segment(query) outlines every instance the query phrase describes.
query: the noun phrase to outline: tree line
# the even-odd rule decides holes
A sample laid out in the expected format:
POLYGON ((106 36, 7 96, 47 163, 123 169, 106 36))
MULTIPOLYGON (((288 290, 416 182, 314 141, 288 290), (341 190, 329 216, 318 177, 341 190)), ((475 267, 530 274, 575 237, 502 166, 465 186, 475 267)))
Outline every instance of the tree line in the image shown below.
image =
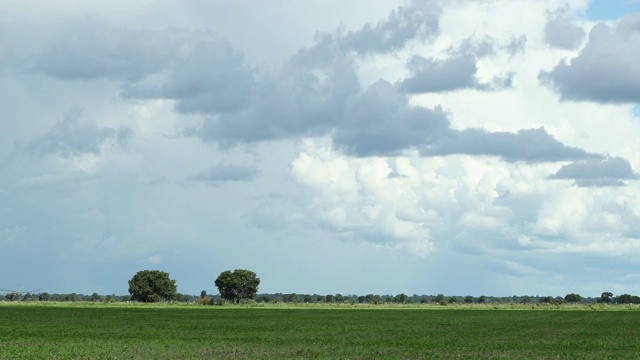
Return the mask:
POLYGON ((129 282, 129 295, 100 295, 95 292, 91 295, 75 294, 51 294, 44 292, 37 294, 13 292, 7 292, 2 301, 60 301, 75 302, 79 301, 96 302, 126 302, 130 301, 145 302, 173 301, 189 303, 216 304, 249 302, 270 303, 321 303, 338 304, 342 303, 357 304, 423 304, 427 303, 443 305, 452 304, 559 304, 597 303, 606 304, 640 304, 640 297, 628 294, 615 295, 610 292, 603 292, 600 297, 584 297, 575 293, 570 293, 563 296, 513 296, 509 297, 479 296, 447 296, 443 294, 431 295, 407 295, 403 293, 391 295, 368 294, 364 295, 275 293, 257 293, 260 281, 255 272, 244 269, 222 271, 214 282, 220 294, 208 295, 204 289, 199 296, 177 293, 176 281, 171 279, 168 273, 157 270, 143 270, 135 274, 129 282))

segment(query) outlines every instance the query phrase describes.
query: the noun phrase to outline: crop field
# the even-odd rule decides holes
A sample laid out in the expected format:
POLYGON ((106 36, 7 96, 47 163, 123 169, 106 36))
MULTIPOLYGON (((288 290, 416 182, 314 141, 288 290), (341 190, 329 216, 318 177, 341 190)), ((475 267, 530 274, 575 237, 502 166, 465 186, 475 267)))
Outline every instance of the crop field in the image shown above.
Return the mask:
POLYGON ((551 309, 510 310, 487 307, 478 309, 421 307, 240 307, 125 305, 0 304, 0 359, 271 359, 294 358, 341 359, 638 359, 640 351, 640 311, 595 311, 588 308, 568 311, 551 309))

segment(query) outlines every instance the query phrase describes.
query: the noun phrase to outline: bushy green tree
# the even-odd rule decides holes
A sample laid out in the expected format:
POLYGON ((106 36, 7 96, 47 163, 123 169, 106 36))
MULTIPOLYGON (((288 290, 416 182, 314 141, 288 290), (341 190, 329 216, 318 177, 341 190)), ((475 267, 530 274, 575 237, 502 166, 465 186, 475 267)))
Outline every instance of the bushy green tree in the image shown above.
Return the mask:
POLYGON ((603 292, 597 302, 609 304, 610 303, 613 301, 613 293, 609 292, 603 292))
POLYGON ((156 270, 144 270, 135 274, 131 280, 129 280, 129 292, 131 296, 131 300, 145 302, 154 302, 175 300, 177 295, 177 289, 175 280, 171 280, 168 273, 156 270))
POLYGON ((538 303, 552 303, 554 301, 553 297, 549 296, 543 296, 545 297, 541 297, 538 299, 538 303))
POLYGON ((463 300, 465 304, 470 304, 474 302, 474 300, 473 296, 467 295, 469 296, 465 296, 464 300, 463 300))
POLYGON ((253 299, 256 295, 260 281, 255 272, 243 269, 237 269, 232 272, 228 270, 221 273, 215 281, 215 284, 219 291, 223 299, 238 303, 243 299, 253 299))
POLYGON ((564 299, 565 301, 569 303, 579 303, 582 301, 582 297, 578 294, 572 293, 568 294, 564 297, 564 299))
POLYGON ((407 302, 408 301, 408 297, 406 294, 402 293, 395 296, 394 301, 397 303, 403 304, 407 302))
POLYGON ((618 296, 617 295, 616 302, 619 304, 640 304, 640 297, 628 294, 623 294, 618 296))

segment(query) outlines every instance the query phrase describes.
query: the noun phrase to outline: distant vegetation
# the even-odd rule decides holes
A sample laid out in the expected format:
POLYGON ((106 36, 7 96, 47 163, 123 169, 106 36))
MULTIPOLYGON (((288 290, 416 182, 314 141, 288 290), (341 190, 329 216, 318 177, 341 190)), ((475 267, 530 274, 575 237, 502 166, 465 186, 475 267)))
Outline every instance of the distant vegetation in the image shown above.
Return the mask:
POLYGON ((254 272, 244 269, 237 269, 233 271, 223 271, 214 282, 220 294, 210 295, 203 289, 199 295, 178 294, 175 280, 171 280, 168 273, 156 270, 144 270, 136 273, 129 283, 129 295, 101 295, 95 292, 90 295, 73 293, 67 294, 51 294, 47 292, 27 293, 0 289, 0 294, 4 293, 0 300, 18 302, 54 301, 59 302, 128 302, 132 301, 147 302, 168 302, 191 303, 210 305, 223 305, 227 303, 239 303, 342 304, 434 304, 442 305, 457 304, 548 304, 556 305, 567 304, 640 304, 640 297, 628 294, 615 295, 610 292, 603 292, 600 297, 584 297, 573 292, 561 297, 530 295, 504 297, 488 296, 457 296, 440 294, 434 295, 407 295, 403 293, 394 295, 368 294, 364 295, 277 293, 257 293, 260 280, 254 272))
MULTIPOLYGON (((567 301, 566 297, 540 296, 515 296, 505 297, 483 296, 476 297, 472 296, 420 295, 382 295, 372 294, 362 295, 352 294, 348 295, 334 294, 323 295, 319 294, 273 293, 261 293, 256 295, 254 299, 243 299, 238 303, 256 303, 323 304, 435 304, 443 305, 458 304, 542 304, 558 305, 575 303, 580 304, 640 304, 640 297, 627 294, 609 297, 606 302, 600 297, 581 297, 579 302, 567 301)), ((133 301, 131 295, 104 295, 93 293, 89 295, 76 293, 60 294, 43 292, 38 294, 34 293, 27 293, 7 292, 0 300, 4 301, 25 302, 95 302, 108 303, 133 301)), ((204 291, 199 295, 194 295, 177 293, 172 301, 178 303, 194 303, 214 305, 221 305, 235 302, 224 299, 219 294, 209 295, 204 291)))

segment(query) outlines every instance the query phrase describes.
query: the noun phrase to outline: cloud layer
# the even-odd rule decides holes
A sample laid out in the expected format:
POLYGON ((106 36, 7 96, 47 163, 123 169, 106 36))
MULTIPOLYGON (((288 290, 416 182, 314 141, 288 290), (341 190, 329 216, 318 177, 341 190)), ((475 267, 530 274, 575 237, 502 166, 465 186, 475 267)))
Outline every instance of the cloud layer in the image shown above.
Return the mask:
POLYGON ((602 291, 638 293, 636 266, 640 245, 637 136, 640 126, 635 110, 640 100, 640 69, 635 55, 640 44, 638 12, 605 22, 592 20, 585 1, 388 2, 384 1, 294 3, 279 0, 256 9, 237 4, 162 1, 158 4, 114 2, 108 12, 99 4, 68 4, 63 7, 30 0, 0 6, 0 88, 6 120, 0 132, 0 241, 7 254, 0 268, 10 275, 27 261, 35 266, 11 279, 47 288, 48 292, 125 293, 126 279, 141 268, 161 266, 177 278, 181 292, 198 294, 223 269, 251 268, 264 279, 264 291, 348 293, 552 294, 572 292, 598 296, 602 291))

